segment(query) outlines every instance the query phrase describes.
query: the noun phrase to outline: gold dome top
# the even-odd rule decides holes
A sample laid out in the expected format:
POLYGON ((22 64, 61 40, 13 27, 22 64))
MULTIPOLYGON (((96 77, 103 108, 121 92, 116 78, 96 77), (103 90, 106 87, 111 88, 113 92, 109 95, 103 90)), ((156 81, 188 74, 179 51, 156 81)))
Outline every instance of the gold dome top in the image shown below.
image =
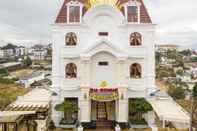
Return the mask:
POLYGON ((88 0, 87 5, 86 3, 86 8, 89 8, 100 5, 110 5, 117 8, 120 8, 118 5, 119 0, 88 0))

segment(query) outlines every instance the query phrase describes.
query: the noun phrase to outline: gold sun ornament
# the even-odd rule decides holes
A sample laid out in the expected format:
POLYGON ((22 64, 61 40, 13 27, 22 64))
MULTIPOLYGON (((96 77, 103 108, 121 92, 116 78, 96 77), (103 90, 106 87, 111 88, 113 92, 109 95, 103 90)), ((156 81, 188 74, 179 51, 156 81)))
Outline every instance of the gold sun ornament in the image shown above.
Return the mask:
POLYGON ((86 9, 88 9, 92 7, 94 7, 100 5, 110 5, 116 8, 120 9, 121 8, 120 3, 119 5, 120 0, 87 0, 86 5, 85 4, 86 9))
POLYGON ((107 81, 102 81, 100 85, 101 88, 106 88, 108 85, 107 81))

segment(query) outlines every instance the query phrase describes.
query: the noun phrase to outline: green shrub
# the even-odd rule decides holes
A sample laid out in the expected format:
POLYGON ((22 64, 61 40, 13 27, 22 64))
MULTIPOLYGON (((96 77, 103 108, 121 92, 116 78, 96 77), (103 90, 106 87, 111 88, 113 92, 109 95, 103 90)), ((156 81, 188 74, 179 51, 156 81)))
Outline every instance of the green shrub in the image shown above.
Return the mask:
POLYGON ((129 102, 129 119, 132 124, 147 124, 143 117, 143 114, 153 110, 152 106, 143 98, 138 98, 136 99, 130 99, 129 102))
POLYGON ((193 93, 194 97, 197 97, 197 83, 196 83, 193 88, 193 93))
POLYGON ((3 68, 1 69, 0 70, 0 76, 7 76, 9 74, 7 70, 3 68))
POLYGON ((0 83, 5 84, 14 84, 16 82, 12 79, 4 78, 0 77, 0 83))
POLYGON ((20 79, 16 77, 14 78, 13 78, 10 80, 17 81, 20 79))
POLYGON ((177 86, 171 85, 170 86, 168 92, 170 96, 174 98, 175 99, 184 99, 185 97, 185 89, 181 86, 175 87, 177 86))

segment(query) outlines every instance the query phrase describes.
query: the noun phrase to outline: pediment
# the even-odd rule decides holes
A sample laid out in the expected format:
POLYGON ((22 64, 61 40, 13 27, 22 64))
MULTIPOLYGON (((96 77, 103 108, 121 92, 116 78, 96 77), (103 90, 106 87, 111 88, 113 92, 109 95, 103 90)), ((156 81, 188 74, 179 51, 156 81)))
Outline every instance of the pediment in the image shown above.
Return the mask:
POLYGON ((96 54, 100 52, 105 52, 109 53, 118 58, 124 58, 122 57, 126 58, 128 56, 123 52, 125 51, 123 51, 118 47, 114 45, 107 41, 101 41, 99 42, 93 46, 89 48, 83 53, 80 55, 83 57, 87 57, 89 58, 96 54))

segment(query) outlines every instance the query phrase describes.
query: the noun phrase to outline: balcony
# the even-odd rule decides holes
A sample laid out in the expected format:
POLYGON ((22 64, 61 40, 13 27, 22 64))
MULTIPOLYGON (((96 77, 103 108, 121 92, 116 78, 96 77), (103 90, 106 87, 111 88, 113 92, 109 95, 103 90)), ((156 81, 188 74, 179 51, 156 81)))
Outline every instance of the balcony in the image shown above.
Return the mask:
POLYGON ((81 81, 80 78, 70 79, 62 78, 61 82, 62 80, 62 86, 60 86, 64 89, 62 90, 74 90, 79 88, 80 86, 81 81))
POLYGON ((132 90, 141 91, 145 89, 146 88, 145 79, 146 78, 136 79, 127 78, 127 83, 130 89, 132 90))
POLYGON ((138 57, 143 57, 143 58, 147 56, 147 50, 145 46, 129 46, 128 51, 129 56, 138 57))

